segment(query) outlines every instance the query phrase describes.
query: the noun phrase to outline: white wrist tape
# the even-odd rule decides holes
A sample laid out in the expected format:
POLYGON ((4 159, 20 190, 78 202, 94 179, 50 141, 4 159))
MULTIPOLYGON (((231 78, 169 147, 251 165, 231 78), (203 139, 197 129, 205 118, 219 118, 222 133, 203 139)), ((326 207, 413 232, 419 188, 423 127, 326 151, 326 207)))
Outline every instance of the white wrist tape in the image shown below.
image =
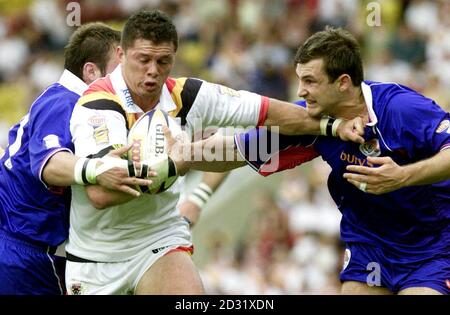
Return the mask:
POLYGON ((95 175, 98 176, 103 173, 115 167, 122 168, 128 170, 128 174, 130 174, 130 166, 134 167, 133 168, 133 172, 135 175, 134 163, 130 163, 126 160, 118 158, 108 157, 110 156, 106 156, 102 158, 99 160, 103 163, 96 169, 95 175))
POLYGON ((79 158, 76 163, 75 165, 74 172, 74 179, 77 184, 82 185, 92 184, 96 184, 96 165, 99 159, 79 158))
POLYGON ((198 206, 201 209, 206 203, 210 198, 213 192, 211 188, 206 184, 202 182, 195 188, 193 192, 189 195, 188 200, 192 202, 198 206))
POLYGON ((330 136, 337 137, 337 129, 342 121, 342 119, 337 119, 330 117, 324 117, 320 119, 320 134, 324 136, 330 136))
POLYGON ((332 135, 333 137, 337 137, 338 136, 337 133, 337 129, 342 121, 344 120, 340 119, 337 119, 333 122, 332 127, 332 135))
POLYGON ((320 119, 320 134, 324 136, 327 136, 327 126, 329 119, 329 117, 324 117, 320 119))

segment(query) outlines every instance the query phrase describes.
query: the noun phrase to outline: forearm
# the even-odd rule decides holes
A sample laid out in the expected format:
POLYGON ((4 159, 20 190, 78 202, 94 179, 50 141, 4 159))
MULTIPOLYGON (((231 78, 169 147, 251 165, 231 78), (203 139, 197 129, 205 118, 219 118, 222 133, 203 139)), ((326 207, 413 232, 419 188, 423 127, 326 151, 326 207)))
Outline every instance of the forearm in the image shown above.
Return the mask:
POLYGON ((315 119, 310 117, 306 109, 301 106, 296 105, 275 99, 269 99, 269 106, 266 119, 264 123, 265 126, 274 127, 279 126, 279 133, 287 135, 302 135, 306 134, 313 135, 320 135, 320 126, 319 119, 315 119))
POLYGON ((127 202, 134 198, 130 195, 125 193, 110 190, 98 185, 90 185, 85 187, 90 202, 96 209, 100 210, 127 202))
POLYGON ((246 165, 244 161, 240 157, 235 146, 233 136, 224 136, 217 134, 209 138, 201 141, 193 142, 191 146, 191 157, 190 168, 207 172, 226 172, 246 165))
POLYGON ((229 173, 230 172, 222 172, 224 173, 217 172, 205 172, 202 178, 202 182, 206 184, 209 188, 210 187, 213 192, 224 182, 227 177, 229 173))
POLYGON ((449 149, 440 152, 431 158, 407 165, 403 166, 405 174, 404 179, 405 177, 404 186, 424 185, 430 184, 450 179, 450 151, 449 149))
POLYGON ((53 186, 69 186, 75 184, 74 175, 74 169, 78 158, 71 153, 66 151, 61 151, 54 154, 49 160, 43 169, 42 176, 44 180, 48 185, 53 186))

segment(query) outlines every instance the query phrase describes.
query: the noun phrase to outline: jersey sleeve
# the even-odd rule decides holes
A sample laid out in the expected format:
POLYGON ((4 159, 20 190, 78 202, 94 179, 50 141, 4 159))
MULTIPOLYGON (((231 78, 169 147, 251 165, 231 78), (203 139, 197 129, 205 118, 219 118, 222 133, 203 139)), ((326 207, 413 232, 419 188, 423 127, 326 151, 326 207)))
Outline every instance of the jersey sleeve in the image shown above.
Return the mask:
POLYGON ((70 118, 72 113, 73 105, 79 96, 74 97, 70 95, 64 94, 58 99, 40 103, 30 109, 29 124, 28 133, 29 131, 29 145, 30 165, 33 176, 37 178, 45 185, 42 176, 43 170, 49 159, 56 153, 60 151, 64 151, 73 152, 73 146, 69 129, 70 118))
POLYGON ((127 144, 127 122, 125 112, 121 106, 116 100, 109 98, 102 93, 98 95, 92 95, 90 94, 82 96, 76 105, 73 112, 70 124, 70 129, 75 149, 75 155, 82 157, 100 157, 107 154, 112 148, 122 146, 127 144))
POLYGON ((195 130, 201 130, 211 126, 218 127, 235 126, 244 128, 249 126, 253 127, 262 125, 266 118, 269 102, 267 97, 246 91, 237 91, 224 86, 203 81, 196 79, 188 78, 184 83, 180 96, 182 101, 183 107, 179 113, 179 116, 186 121, 186 126, 191 133, 195 130))
POLYGON ((277 172, 292 168, 316 158, 319 154, 314 148, 313 144, 317 138, 316 136, 289 136, 281 135, 277 133, 268 131, 266 128, 255 128, 247 132, 235 135, 235 144, 238 151, 247 164, 263 176, 267 176, 277 172))
POLYGON ((389 117, 389 124, 387 127, 392 142, 391 145, 401 147, 407 151, 409 156, 420 159, 431 156, 442 150, 450 147, 450 120, 449 113, 447 113, 432 100, 416 93, 399 93, 391 99, 388 109, 389 117))

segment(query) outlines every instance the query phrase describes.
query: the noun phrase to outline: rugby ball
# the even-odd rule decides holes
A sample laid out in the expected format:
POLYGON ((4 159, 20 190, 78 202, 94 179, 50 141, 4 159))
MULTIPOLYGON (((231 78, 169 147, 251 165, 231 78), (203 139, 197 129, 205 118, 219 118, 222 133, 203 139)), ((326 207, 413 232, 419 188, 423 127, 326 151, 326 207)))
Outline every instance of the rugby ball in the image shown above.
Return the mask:
POLYGON ((150 167, 158 173, 157 177, 150 178, 154 182, 149 186, 137 186, 138 190, 143 193, 156 194, 164 191, 171 187, 178 177, 176 174, 176 169, 173 163, 168 159, 167 150, 167 142, 163 130, 163 126, 168 126, 171 132, 174 137, 181 132, 181 127, 176 121, 165 112, 158 109, 154 109, 142 115, 135 123, 130 130, 128 136, 128 144, 133 144, 128 155, 128 159, 135 162, 147 161, 150 167))

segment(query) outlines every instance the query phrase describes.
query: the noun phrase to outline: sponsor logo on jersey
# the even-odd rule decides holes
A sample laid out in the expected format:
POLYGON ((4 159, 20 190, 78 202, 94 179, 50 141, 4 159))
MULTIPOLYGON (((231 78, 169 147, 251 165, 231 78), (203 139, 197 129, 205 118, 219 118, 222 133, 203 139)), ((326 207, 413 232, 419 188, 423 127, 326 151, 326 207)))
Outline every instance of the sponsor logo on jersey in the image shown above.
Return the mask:
POLYGON ((104 124, 95 128, 94 129, 93 135, 97 145, 104 144, 108 144, 109 142, 109 131, 106 124, 104 124))
POLYGON ((106 124, 106 118, 102 115, 93 115, 95 116, 91 116, 88 120, 88 124, 93 127, 98 127, 102 125, 106 124))
POLYGON ((123 90, 122 91, 123 95, 125 99, 125 104, 127 108, 134 108, 135 104, 134 103, 130 92, 129 89, 125 89, 123 90))
POLYGON ((437 134, 444 132, 444 131, 449 129, 450 125, 450 121, 448 120, 443 120, 439 125, 437 129, 436 128, 436 133, 439 133, 437 134))
POLYGON ((371 167, 374 165, 366 160, 368 159, 362 159, 355 155, 356 154, 347 153, 343 151, 342 151, 340 155, 340 160, 348 163, 351 164, 362 166, 367 166, 371 167))
POLYGON ((54 135, 55 134, 51 134, 44 137, 43 140, 47 149, 59 147, 61 147, 58 136, 54 135))
POLYGON ((345 251, 344 256, 343 266, 343 270, 345 270, 347 267, 350 261, 351 257, 351 253, 350 249, 347 248, 345 251))
POLYGON ((364 155, 372 157, 376 157, 380 155, 381 153, 378 139, 373 139, 369 141, 368 141, 363 144, 362 143, 359 147, 359 149, 364 155))

